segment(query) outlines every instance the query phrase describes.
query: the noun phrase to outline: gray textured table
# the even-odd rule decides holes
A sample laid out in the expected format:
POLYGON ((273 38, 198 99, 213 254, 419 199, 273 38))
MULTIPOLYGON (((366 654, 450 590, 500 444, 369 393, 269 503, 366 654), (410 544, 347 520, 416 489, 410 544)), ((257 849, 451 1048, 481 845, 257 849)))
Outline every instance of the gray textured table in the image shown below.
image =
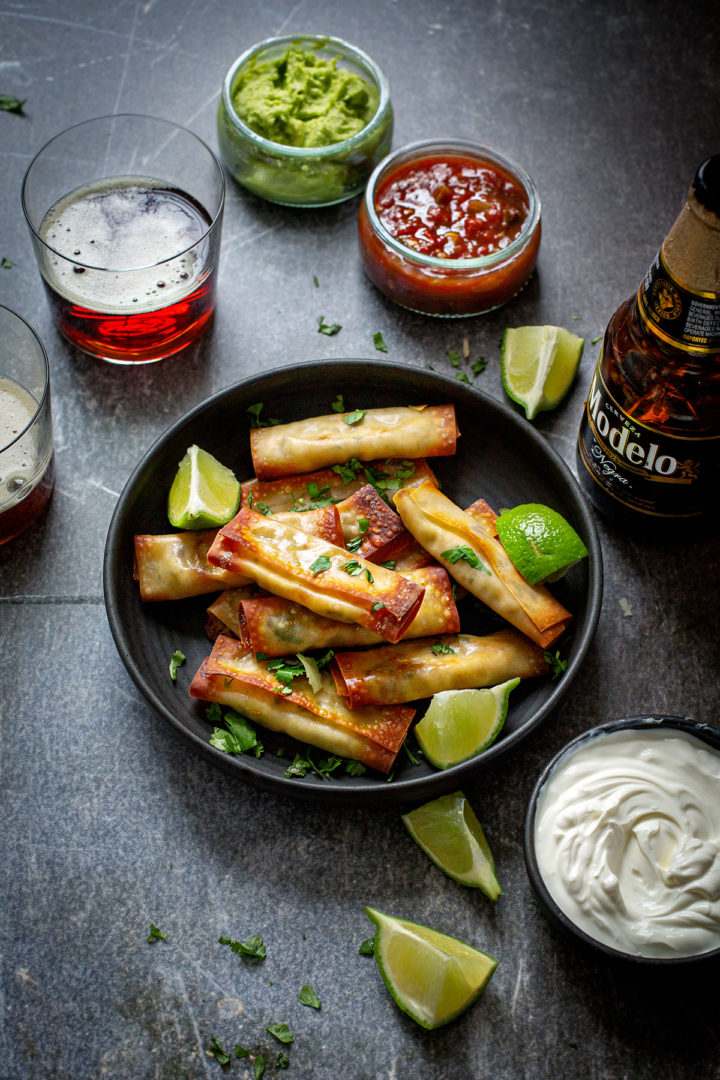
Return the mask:
MULTIPOLYGON (((476 386, 500 400, 499 337, 506 324, 560 323, 588 340, 577 385, 561 408, 535 423, 569 464, 598 336, 618 303, 635 288, 678 210, 696 164, 720 148, 720 55, 716 3, 497 3, 417 0, 251 4, 130 0, 120 5, 17 0, 0 10, 0 90, 28 100, 21 116, 0 112, 1 220, 0 300, 30 319, 51 356, 58 477, 50 511, 30 533, 0 550, 0 649, 2 940, 0 1075, 4 1078, 190 1078, 220 1076, 222 1067, 202 1049, 212 1041, 264 1051, 272 1077, 279 1047, 264 1028, 284 1020, 295 1033, 287 1075, 299 1078, 571 1078, 659 1080, 718 1077, 717 971, 666 979, 605 962, 558 936, 537 905, 523 869, 521 830, 526 800, 541 766, 569 737, 600 721, 639 712, 669 712, 717 722, 718 548, 712 537, 637 540, 600 521, 606 577, 602 617, 587 662, 562 704, 525 742, 465 787, 493 841, 505 894, 495 906, 442 876, 406 835, 394 809, 332 809, 258 792, 203 761, 151 710, 126 673, 109 634, 100 587, 105 534, 118 494, 140 457, 169 424, 208 395, 252 373, 313 358, 373 355, 372 334, 382 330, 392 360, 452 374, 447 352, 468 336, 472 350, 489 358, 476 386), (183 123, 215 146, 215 112, 222 75, 239 51, 270 34, 310 30, 340 35, 368 50, 389 76, 396 113, 395 144, 440 133, 476 137, 503 150, 531 172, 543 199, 544 235, 537 276, 507 310, 460 323, 413 316, 385 301, 363 276, 355 244, 356 202, 309 214, 265 205, 229 183, 216 320, 210 334, 186 355, 135 371, 91 361, 64 344, 51 325, 18 198, 22 176, 33 153, 58 130, 90 116, 122 111, 152 113, 183 123), (447 930, 497 955, 500 965, 483 999, 456 1024, 426 1034, 396 1009, 359 944, 370 932, 365 903, 447 930), (252 968, 216 943, 219 935, 244 936, 262 933, 268 959, 252 968), (319 1013, 296 1002, 301 984, 312 983, 323 1002, 319 1013), (332 339, 316 333, 320 313, 344 328, 332 339), (167 942, 145 943, 151 921, 167 935, 167 942)), ((228 1075, 251 1076, 249 1061, 233 1060, 228 1075)))

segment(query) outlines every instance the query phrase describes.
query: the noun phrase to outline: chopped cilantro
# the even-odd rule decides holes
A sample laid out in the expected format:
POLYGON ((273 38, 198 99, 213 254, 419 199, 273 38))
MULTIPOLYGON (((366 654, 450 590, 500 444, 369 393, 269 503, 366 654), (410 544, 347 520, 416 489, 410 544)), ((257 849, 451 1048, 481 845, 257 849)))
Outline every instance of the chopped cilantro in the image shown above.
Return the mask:
POLYGON ((319 286, 319 281, 316 275, 313 275, 313 283, 316 288, 320 287, 319 286))
POLYGON ((261 413, 264 407, 264 403, 260 402, 250 406, 246 410, 251 428, 257 428, 281 425, 283 421, 273 418, 265 419, 261 417, 261 413))
POLYGON ((343 484, 350 484, 357 480, 358 474, 364 467, 360 461, 356 458, 352 458, 348 463, 332 466, 332 470, 339 476, 343 484))
POLYGON ((456 654, 457 651, 448 645, 447 643, 438 642, 430 646, 430 650, 436 655, 456 654))
POLYGON ((382 333, 379 331, 373 334, 373 342, 376 350, 386 353, 388 352, 388 348, 383 339, 382 333))
POLYGON ((381 565, 387 569, 394 570, 397 564, 397 560, 389 559, 384 561, 381 565))
POLYGON ((343 417, 343 422, 349 426, 353 426, 361 422, 366 414, 367 410, 357 409, 343 417))
POLYGON ((568 663, 568 659, 561 659, 559 649, 553 653, 548 650, 544 650, 544 658, 551 670, 551 678, 554 680, 558 678, 564 673, 567 668, 568 663))
POLYGON ((415 752, 411 751, 406 741, 404 741, 402 745, 412 765, 417 767, 421 762, 420 760, 422 753, 417 747, 415 752))
POLYGON ((347 542, 347 548, 351 553, 355 553, 359 550, 362 545, 363 541, 363 535, 358 535, 347 542))
POLYGON ((5 93, 0 93, 0 110, 10 112, 21 113, 24 105, 27 99, 20 100, 13 96, 5 93))
POLYGON ((208 1056, 214 1057, 222 1066, 228 1065, 230 1062, 230 1056, 223 1048, 215 1036, 211 1036, 211 1045, 203 1047, 208 1056))
POLYGON ((289 1044, 294 1041, 294 1037, 287 1024, 288 1023, 282 1023, 272 1024, 266 1027, 266 1031, 284 1044, 289 1044))
POLYGON ((324 779, 330 779, 331 774, 342 764, 342 760, 334 755, 316 762, 312 759, 310 747, 305 747, 305 755, 297 752, 291 766, 286 769, 284 774, 286 778, 303 777, 310 771, 314 771, 324 779))
POLYGON ((378 601, 373 603, 371 607, 371 611, 374 612, 386 608, 383 602, 378 601))
POLYGON ((362 517, 358 519, 358 529, 361 534, 363 534, 367 532, 369 528, 369 520, 362 517))
POLYGON ((487 365, 487 361, 484 357, 480 356, 473 362, 471 366, 471 370, 474 376, 478 376, 480 374, 486 369, 487 365))
POLYGON ((369 569, 370 568, 366 568, 365 570, 365 574, 367 579, 370 584, 374 584, 374 578, 369 569))
POLYGON ((307 984, 302 986, 298 996, 298 1001, 304 1005, 315 1009, 320 1010, 321 1006, 320 999, 311 985, 307 984))
POLYGON ((256 959, 266 959, 266 947, 261 936, 255 934, 248 937, 244 943, 224 936, 218 939, 218 943, 229 947, 233 953, 237 953, 244 957, 256 959))
POLYGON ((210 739, 210 744, 226 753, 236 755, 252 749, 255 753, 258 758, 263 752, 263 747, 252 724, 241 714, 229 709, 223 714, 218 705, 219 716, 214 712, 212 706, 207 711, 208 718, 212 723, 224 722, 227 730, 215 726, 210 739))
POLYGON ((186 658, 185 654, 179 650, 175 650, 170 658, 169 671, 172 681, 176 682, 177 672, 178 668, 185 662, 186 658))
POLYGON ((235 1057, 239 1059, 249 1057, 250 1052, 247 1048, 243 1047, 239 1044, 235 1044, 235 1057))
POLYGON ((603 336, 602 334, 591 339, 591 344, 594 345, 601 341, 603 336))
POLYGON ((254 1080, 262 1080, 265 1070, 266 1063, 264 1056, 258 1054, 253 1061, 254 1080))
POLYGON ((375 944, 374 937, 363 940, 358 950, 359 955, 366 956, 374 956, 374 946, 375 944))
POLYGON ((342 324, 326 324, 324 321, 324 315, 318 316, 318 332, 326 335, 327 336, 335 336, 342 328, 342 324))
POLYGON ((276 1069, 286 1069, 289 1067, 290 1061, 288 1057, 284 1052, 280 1051, 277 1056, 276 1065, 276 1069))
POLYGON ((8 259, 6 257, 2 257, 0 264, 4 269, 8 269, 12 268, 14 264, 8 259))
POLYGON ((456 374, 456 379, 464 383, 471 385, 471 381, 468 376, 466 372, 462 371, 456 374))
POLYGON ((325 555, 322 555, 317 558, 313 564, 309 568, 313 575, 316 575, 329 569, 331 565, 331 561, 329 557, 325 555))
POLYGON ((345 769, 347 774, 351 776, 358 776, 362 775, 367 771, 365 765, 360 762, 353 760, 346 761, 345 769))
POLYGON ((150 925, 150 931, 146 941, 151 944, 157 941, 167 941, 166 935, 159 930, 152 922, 150 925))
POLYGON ((351 576, 355 576, 362 573, 363 568, 357 560, 351 560, 341 566, 341 569, 351 576))
POLYGON ((338 394, 335 400, 331 406, 333 411, 337 413, 341 413, 345 411, 344 398, 342 394, 338 394))
POLYGON ((474 569, 479 569, 488 574, 492 574, 484 565, 474 551, 468 545, 462 545, 445 551, 441 553, 441 557, 453 565, 462 560, 466 562, 474 569))
POLYGON ((447 355, 451 363, 454 368, 460 368, 460 354, 454 349, 447 349, 447 355))

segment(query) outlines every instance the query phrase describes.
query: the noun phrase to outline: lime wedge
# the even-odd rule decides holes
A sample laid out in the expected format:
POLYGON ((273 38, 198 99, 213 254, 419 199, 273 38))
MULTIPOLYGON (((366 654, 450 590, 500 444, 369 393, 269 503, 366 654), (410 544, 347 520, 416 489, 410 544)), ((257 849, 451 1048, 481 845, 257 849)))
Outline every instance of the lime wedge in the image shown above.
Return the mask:
POLYGON ((502 512, 495 523, 499 538, 508 555, 522 576, 531 584, 557 580, 574 564, 588 555, 586 546, 567 520, 555 510, 543 504, 524 504, 502 512))
POLYGON ((223 526, 237 513, 240 497, 240 485, 232 471, 207 452, 193 444, 187 451, 180 463, 169 493, 168 504, 168 517, 172 526, 183 529, 201 529, 223 526))
POLYGON ((435 864, 449 876, 463 885, 479 888, 493 901, 502 893, 496 874, 494 859, 481 825, 463 792, 457 791, 428 802, 405 814, 401 818, 412 837, 435 864))
POLYGON ((415 727, 415 735, 424 754, 436 767, 444 769, 476 756, 486 749, 494 742, 502 728, 507 712, 509 694, 521 680, 516 678, 490 688, 442 691, 434 695, 425 714, 415 727))
POLYGON ((545 325, 506 329, 503 336, 501 355, 501 371, 503 387, 510 398, 524 407, 527 419, 532 420, 539 412, 555 408, 565 397, 577 372, 585 341, 561 327, 545 325))
POLYGON ((448 1023, 466 1010, 485 988, 497 965, 497 961, 463 942, 426 927, 387 915, 367 906, 366 913, 376 927, 374 953, 381 975, 389 992, 399 1007, 424 1028, 433 1029, 448 1023))

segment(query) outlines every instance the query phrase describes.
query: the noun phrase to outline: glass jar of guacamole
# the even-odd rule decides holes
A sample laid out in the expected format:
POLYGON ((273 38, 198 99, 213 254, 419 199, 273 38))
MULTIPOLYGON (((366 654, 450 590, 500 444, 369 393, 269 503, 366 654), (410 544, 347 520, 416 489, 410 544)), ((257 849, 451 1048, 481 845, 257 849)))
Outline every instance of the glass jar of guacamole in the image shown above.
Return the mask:
POLYGON ((224 79, 218 112, 218 142, 224 162, 235 179, 254 194, 277 203, 295 206, 323 206, 341 202, 361 192, 373 168, 389 151, 392 136, 393 116, 387 80, 372 59, 360 50, 337 38, 308 35, 300 37, 290 36, 268 39, 246 51, 231 65, 224 79))

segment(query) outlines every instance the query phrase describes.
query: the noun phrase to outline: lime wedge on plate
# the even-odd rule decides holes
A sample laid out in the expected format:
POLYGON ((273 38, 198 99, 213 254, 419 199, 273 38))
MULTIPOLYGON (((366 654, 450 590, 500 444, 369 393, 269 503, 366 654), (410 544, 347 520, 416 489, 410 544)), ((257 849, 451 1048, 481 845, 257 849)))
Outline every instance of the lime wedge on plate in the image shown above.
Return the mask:
POLYGON ((463 793, 458 791, 432 800, 405 814, 401 818, 412 837, 435 864, 449 876, 463 885, 479 888, 493 901, 502 893, 496 874, 494 859, 481 825, 463 793))
POLYGON ((562 577, 569 567, 588 555, 586 546, 572 527, 562 515, 546 505, 530 503, 501 512, 495 523, 499 539, 511 560, 523 577, 532 585, 545 581, 553 581, 562 577))
POLYGON ((168 517, 172 526, 182 529, 201 529, 223 526, 236 514, 240 499, 240 485, 232 471, 207 452, 193 444, 187 451, 180 463, 169 493, 168 504, 168 517))
POLYGON ((485 988, 497 965, 497 961, 463 942, 423 926, 384 914, 367 906, 366 913, 376 927, 374 954, 382 977, 389 992, 399 1007, 424 1028, 433 1029, 448 1023, 466 1010, 485 988))
POLYGON ((529 326, 504 330, 501 352, 501 371, 503 387, 510 398, 524 407, 527 419, 532 420, 539 412, 555 408, 565 397, 577 372, 585 341, 561 327, 546 326, 529 326))
POLYGON ((415 727, 415 734, 421 749, 430 762, 439 768, 445 769, 476 756, 486 749, 495 741, 503 726, 507 712, 509 694, 521 681, 516 678, 490 688, 442 691, 434 695, 425 714, 415 727))

